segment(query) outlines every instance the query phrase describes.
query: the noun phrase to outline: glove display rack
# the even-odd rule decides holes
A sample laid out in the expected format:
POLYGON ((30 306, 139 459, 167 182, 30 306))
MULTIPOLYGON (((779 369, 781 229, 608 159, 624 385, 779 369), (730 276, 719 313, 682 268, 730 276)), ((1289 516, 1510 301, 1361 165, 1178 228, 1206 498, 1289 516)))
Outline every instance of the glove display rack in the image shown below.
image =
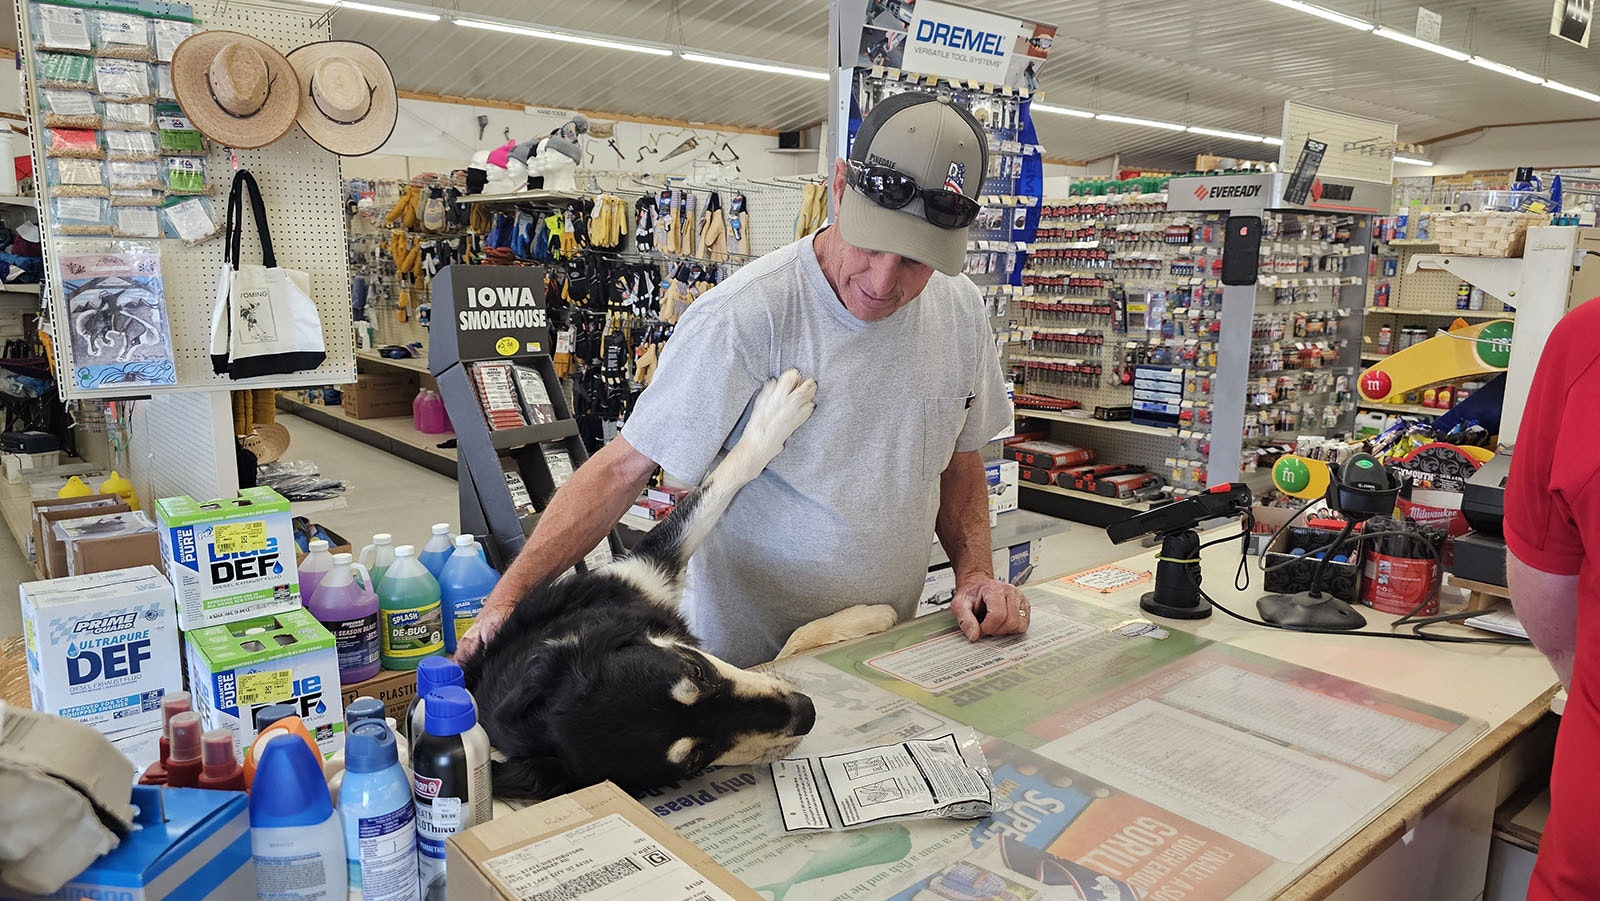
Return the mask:
MULTIPOLYGON (((273 386, 312 386, 352 380, 355 372, 348 312, 345 223, 341 208, 338 158, 295 129, 281 139, 259 150, 237 151, 211 145, 203 159, 209 187, 225 186, 236 165, 250 169, 260 182, 268 218, 282 233, 276 247, 280 266, 310 273, 311 293, 323 324, 327 359, 314 370, 236 382, 213 372, 210 355, 210 316, 223 259, 221 194, 211 206, 218 237, 190 244, 175 238, 148 238, 159 247, 167 324, 170 330, 175 378, 172 386, 124 386, 80 387, 72 376, 79 366, 69 340, 54 341, 56 374, 64 399, 101 399, 186 390, 273 386)), ((195 10, 180 4, 118 2, 116 9, 140 8, 149 13, 196 18, 196 30, 225 29, 252 35, 285 52, 330 37, 330 25, 303 7, 260 2, 236 2, 195 10)), ((65 336, 69 314, 56 261, 86 242, 104 244, 107 238, 81 237, 63 232, 48 179, 40 177, 38 190, 45 261, 45 303, 55 335, 65 336)), ((38 65, 42 63, 25 8, 19 16, 19 67, 23 74, 23 105, 35 135, 45 134, 38 65)), ((45 141, 34 141, 34 166, 37 173, 48 172, 45 141)), ((92 8, 113 5, 94 0, 76 5, 92 8)), ((245 252, 250 259, 260 252, 250 245, 245 252)))

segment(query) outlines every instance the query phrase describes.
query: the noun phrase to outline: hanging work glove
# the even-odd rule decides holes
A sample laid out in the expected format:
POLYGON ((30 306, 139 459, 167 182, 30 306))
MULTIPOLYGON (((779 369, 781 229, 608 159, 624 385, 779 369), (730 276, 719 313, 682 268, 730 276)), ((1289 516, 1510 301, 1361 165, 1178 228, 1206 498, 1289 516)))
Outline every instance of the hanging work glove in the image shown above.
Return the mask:
POLYGON ((731 199, 727 215, 727 250, 742 257, 750 256, 749 219, 746 196, 738 193, 731 199))

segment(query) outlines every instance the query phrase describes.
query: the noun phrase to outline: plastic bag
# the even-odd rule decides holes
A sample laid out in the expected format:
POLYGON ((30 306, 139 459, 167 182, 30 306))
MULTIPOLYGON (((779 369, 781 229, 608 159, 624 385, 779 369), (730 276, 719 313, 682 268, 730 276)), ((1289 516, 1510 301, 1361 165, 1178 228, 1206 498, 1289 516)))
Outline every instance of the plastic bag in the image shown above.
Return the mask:
POLYGON ((103 131, 106 148, 106 158, 113 160, 153 161, 158 159, 157 136, 148 132, 127 131, 103 131))
POLYGON ((111 188, 119 190, 153 189, 160 190, 165 187, 160 164, 152 161, 112 161, 106 164, 108 184, 111 188))
POLYGON ((67 53, 39 52, 37 56, 37 74, 40 88, 75 90, 93 89, 95 69, 93 58, 67 53))
POLYGON ((959 727, 952 732, 849 752, 783 759, 770 765, 786 831, 844 830, 892 820, 917 820, 934 818, 981 819, 1011 806, 997 791, 977 734, 969 728, 959 727))
POLYGON ((109 235, 111 230, 108 201, 101 198, 75 197, 56 197, 51 199, 52 214, 56 232, 62 235, 109 235))
POLYGON ((45 126, 55 128, 98 129, 103 125, 101 102, 91 92, 43 89, 39 93, 39 103, 45 126))
POLYGON ((83 129, 69 129, 47 128, 45 141, 46 157, 61 157, 83 159, 103 159, 106 155, 106 148, 101 144, 98 131, 83 129))
POLYGON ((128 189, 124 190, 112 189, 110 193, 110 202, 112 207, 143 207, 156 208, 162 205, 164 198, 164 194, 161 190, 145 189, 128 189))
MULTIPOLYGON (((164 63, 170 63, 176 47, 197 31, 194 22, 168 19, 153 19, 151 23, 154 41, 156 59, 164 63)), ((170 72, 167 82, 170 86, 170 72)))
POLYGON ((97 91, 105 98, 129 102, 136 101, 151 102, 155 99, 152 92, 153 78, 152 67, 149 63, 135 60, 96 58, 94 62, 95 82, 97 91))
POLYGON ((155 67, 157 79, 157 98, 162 101, 176 101, 176 95, 171 74, 171 66, 167 64, 160 64, 155 67))
POLYGON ((78 197, 106 197, 109 193, 104 163, 98 160, 67 158, 52 158, 46 160, 46 176, 51 196, 78 197))
POLYGON ((162 236, 161 228, 158 219, 157 210, 151 208, 119 207, 111 210, 112 224, 111 232, 113 236, 133 238, 158 238, 162 236))
POLYGON ((281 460, 258 466, 256 476, 258 485, 270 487, 291 501, 326 500, 342 496, 351 486, 351 482, 323 477, 315 461, 285 461, 281 460))
POLYGON ((29 5, 30 26, 36 49, 86 54, 93 50, 89 27, 89 14, 87 10, 73 7, 34 3, 29 5))
POLYGON ((189 197, 168 202, 160 209, 164 236, 182 240, 190 247, 221 235, 222 227, 215 220, 210 199, 203 197, 189 197))
POLYGON ((158 129, 160 151, 162 155, 201 155, 205 153, 205 142, 203 136, 182 113, 180 109, 174 106, 163 105, 157 108, 156 120, 158 129))
POLYGON ((151 62, 155 60, 155 54, 151 46, 150 20, 141 15, 105 10, 96 10, 92 17, 95 56, 151 62))
POLYGON ((154 131, 156 127, 155 108, 151 103, 136 102, 130 103, 109 101, 104 104, 104 127, 108 129, 136 131, 154 131))
POLYGON ((169 194, 192 195, 204 193, 206 189, 205 180, 205 159, 198 157, 166 157, 164 161, 166 180, 166 189, 169 194))

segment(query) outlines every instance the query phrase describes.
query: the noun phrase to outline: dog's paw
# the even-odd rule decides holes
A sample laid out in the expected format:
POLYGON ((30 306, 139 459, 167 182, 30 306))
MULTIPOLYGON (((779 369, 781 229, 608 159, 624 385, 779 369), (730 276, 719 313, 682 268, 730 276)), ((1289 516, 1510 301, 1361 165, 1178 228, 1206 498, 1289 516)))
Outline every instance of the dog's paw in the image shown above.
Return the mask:
POLYGON ((758 396, 741 440, 748 441, 769 461, 781 451, 785 442, 809 417, 815 409, 816 381, 803 378, 797 370, 789 369, 778 378, 768 381, 758 396))
POLYGON ((893 607, 886 605, 859 605, 850 607, 807 624, 794 631, 775 659, 782 659, 832 644, 886 631, 898 623, 898 615, 893 607))

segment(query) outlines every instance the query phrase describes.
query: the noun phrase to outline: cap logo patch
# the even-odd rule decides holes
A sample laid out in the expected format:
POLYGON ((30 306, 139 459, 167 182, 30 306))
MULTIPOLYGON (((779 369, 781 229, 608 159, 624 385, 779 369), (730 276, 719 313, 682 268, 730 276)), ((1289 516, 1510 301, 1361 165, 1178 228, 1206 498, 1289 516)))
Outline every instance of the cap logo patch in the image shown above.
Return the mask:
POLYGON ((876 154, 869 153, 865 162, 868 165, 884 167, 897 170, 898 166, 894 161, 886 159, 876 154))
POLYGON ((964 163, 952 161, 949 166, 948 172, 944 184, 944 189, 957 193, 962 193, 964 189, 965 169, 964 163))

